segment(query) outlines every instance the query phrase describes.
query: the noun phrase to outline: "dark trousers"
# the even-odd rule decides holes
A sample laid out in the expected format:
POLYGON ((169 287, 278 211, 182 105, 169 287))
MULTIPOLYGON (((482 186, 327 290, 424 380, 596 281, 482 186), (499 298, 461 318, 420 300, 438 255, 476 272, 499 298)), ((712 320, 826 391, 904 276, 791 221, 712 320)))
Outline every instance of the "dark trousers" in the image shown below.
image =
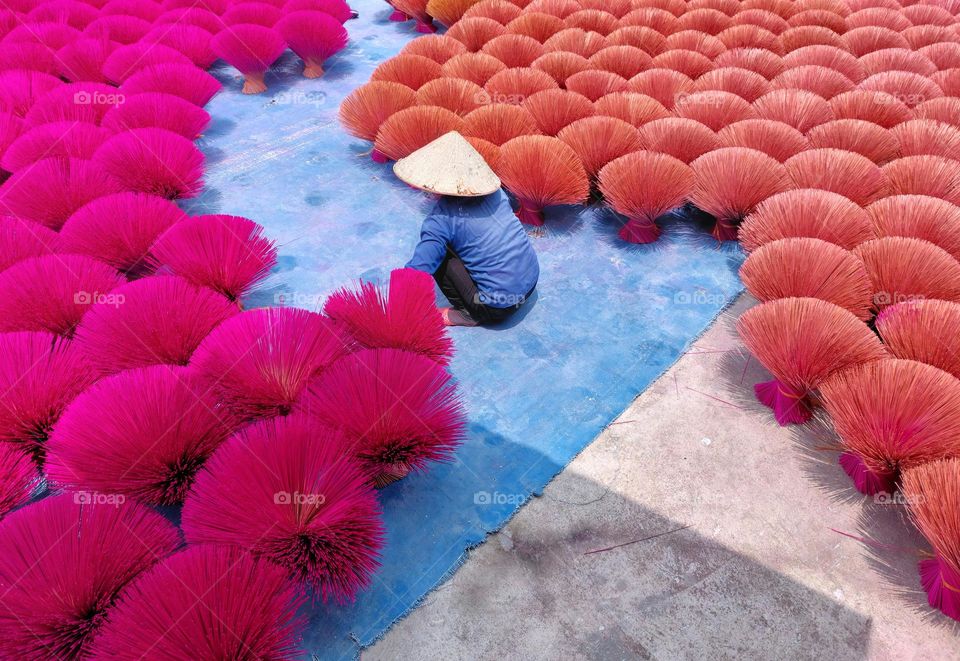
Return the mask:
POLYGON ((480 325, 499 323, 515 313, 527 298, 532 294, 533 289, 521 300, 514 305, 504 308, 493 307, 480 302, 480 292, 461 259, 448 247, 446 257, 434 275, 435 279, 441 290, 454 308, 466 314, 480 325))

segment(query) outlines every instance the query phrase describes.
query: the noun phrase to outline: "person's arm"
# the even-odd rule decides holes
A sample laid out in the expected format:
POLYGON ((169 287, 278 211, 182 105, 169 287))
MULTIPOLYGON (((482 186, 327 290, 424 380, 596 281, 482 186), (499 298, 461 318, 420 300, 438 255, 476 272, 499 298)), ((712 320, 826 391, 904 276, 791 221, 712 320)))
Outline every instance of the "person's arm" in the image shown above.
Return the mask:
POLYGON ((452 237, 451 224, 450 219, 441 213, 439 207, 426 218, 422 224, 420 241, 416 247, 413 256, 406 266, 433 275, 441 265, 447 253, 447 247, 452 237))

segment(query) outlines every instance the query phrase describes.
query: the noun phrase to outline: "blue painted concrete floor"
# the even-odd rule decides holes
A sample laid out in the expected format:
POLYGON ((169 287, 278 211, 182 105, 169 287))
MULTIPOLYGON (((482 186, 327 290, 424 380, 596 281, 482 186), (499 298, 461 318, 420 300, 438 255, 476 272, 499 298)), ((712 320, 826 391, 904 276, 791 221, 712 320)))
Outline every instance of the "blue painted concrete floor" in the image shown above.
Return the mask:
MULTIPOLYGON (((743 258, 736 244, 717 245, 702 226, 679 218, 669 222, 657 244, 633 247, 616 239, 618 220, 598 208, 551 208, 545 230, 532 237, 543 271, 536 297, 518 317, 499 329, 453 329, 457 350, 451 369, 460 384, 470 420, 469 435, 453 463, 404 480, 381 492, 388 536, 381 569, 370 588, 348 607, 314 606, 304 646, 315 659, 353 658, 461 564, 467 551, 503 525, 526 499, 536 494, 620 412, 678 357, 742 289, 736 273, 743 258)), ((285 304, 317 310, 330 291, 359 279, 380 280, 407 261, 418 239, 419 225, 431 205, 430 199, 395 180, 388 165, 375 165, 366 154, 371 146, 344 133, 336 119, 339 104, 350 91, 367 81, 372 70, 416 35, 411 25, 388 23, 389 8, 380 0, 353 0, 362 18, 348 22, 351 46, 327 62, 327 74, 317 81, 300 78, 300 62, 288 52, 267 79, 270 91, 257 97, 241 95, 239 75, 225 66, 214 71, 226 87, 207 107, 214 120, 200 144, 208 159, 206 192, 185 206, 191 213, 224 213, 247 216, 261 223, 280 246, 279 264, 263 288, 248 301, 249 306, 285 304)))

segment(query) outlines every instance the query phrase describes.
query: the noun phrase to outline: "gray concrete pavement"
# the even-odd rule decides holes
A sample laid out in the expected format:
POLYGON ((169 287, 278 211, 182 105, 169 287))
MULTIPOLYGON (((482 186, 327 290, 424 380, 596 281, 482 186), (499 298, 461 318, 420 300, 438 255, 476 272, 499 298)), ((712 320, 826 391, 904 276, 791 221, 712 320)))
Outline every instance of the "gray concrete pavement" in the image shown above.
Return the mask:
POLYGON ((886 659, 960 659, 960 628, 928 609, 917 585, 915 562, 924 542, 906 523, 902 507, 858 497, 837 465, 828 432, 821 428, 782 429, 752 397, 751 384, 767 376, 743 351, 733 329, 734 319, 752 302, 745 296, 696 343, 693 349, 631 405, 612 425, 504 528, 470 553, 464 566, 362 656, 366 659, 886 659), (831 530, 878 540, 881 544, 866 544, 831 530))

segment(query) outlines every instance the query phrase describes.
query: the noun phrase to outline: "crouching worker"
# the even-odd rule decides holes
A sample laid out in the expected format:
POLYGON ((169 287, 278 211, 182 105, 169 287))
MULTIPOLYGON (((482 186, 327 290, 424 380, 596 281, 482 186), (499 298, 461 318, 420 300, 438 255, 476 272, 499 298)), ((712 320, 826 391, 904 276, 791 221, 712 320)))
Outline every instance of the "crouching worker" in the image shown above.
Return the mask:
POLYGON ((416 188, 437 194, 440 198, 422 225, 420 241, 407 267, 432 274, 453 307, 441 309, 446 324, 452 326, 472 326, 494 324, 505 320, 517 311, 532 295, 539 277, 539 265, 533 246, 514 212, 498 178, 481 156, 459 133, 451 132, 396 163, 394 170, 399 179, 416 188))

